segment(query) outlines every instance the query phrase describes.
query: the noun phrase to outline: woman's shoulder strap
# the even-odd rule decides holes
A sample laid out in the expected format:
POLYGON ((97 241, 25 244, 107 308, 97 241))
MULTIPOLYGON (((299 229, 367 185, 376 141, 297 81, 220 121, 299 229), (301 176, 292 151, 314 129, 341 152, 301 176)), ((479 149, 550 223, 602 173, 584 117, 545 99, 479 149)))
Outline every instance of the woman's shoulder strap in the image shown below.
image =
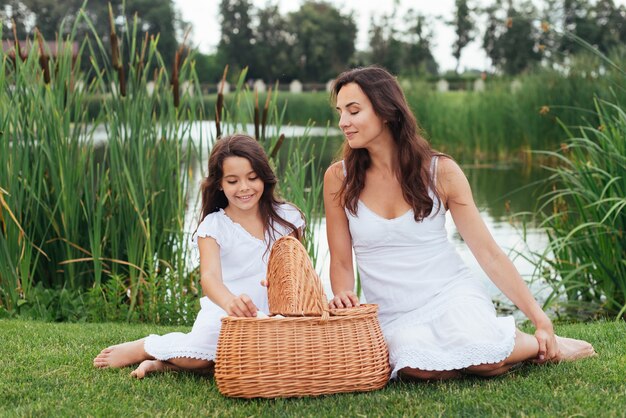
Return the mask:
POLYGON ((430 171, 432 179, 433 185, 435 185, 436 187, 437 177, 437 173, 438 165, 439 155, 433 155, 431 158, 430 167, 430 171))

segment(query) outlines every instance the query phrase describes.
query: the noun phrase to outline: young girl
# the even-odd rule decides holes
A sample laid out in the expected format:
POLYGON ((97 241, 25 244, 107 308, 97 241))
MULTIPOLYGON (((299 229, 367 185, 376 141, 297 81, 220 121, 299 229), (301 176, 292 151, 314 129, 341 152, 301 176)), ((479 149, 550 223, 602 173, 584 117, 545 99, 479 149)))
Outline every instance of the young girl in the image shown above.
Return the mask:
POLYGON ((339 115, 339 126, 345 135, 344 160, 334 164, 326 172, 324 186, 327 232, 331 259, 330 272, 334 297, 330 307, 349 307, 359 303, 354 293, 353 250, 355 255, 366 300, 379 305, 379 318, 389 349, 392 375, 418 379, 447 379, 469 374, 492 376, 504 373, 514 364, 527 360, 538 362, 572 360, 593 355, 594 349, 587 342, 554 336, 553 324, 537 303, 512 263, 494 241, 477 211, 468 182, 460 168, 451 158, 433 151, 427 141, 420 136, 417 123, 395 78, 382 68, 369 67, 346 71, 334 82, 333 95, 339 115), (489 277, 537 327, 534 336, 517 331, 513 317, 497 317, 490 298, 481 283, 472 276, 447 238, 444 213, 449 210, 459 232, 489 277))
POLYGON ((205 296, 200 299, 201 309, 189 334, 176 332, 161 336, 151 335, 143 339, 105 348, 93 361, 95 368, 122 367, 140 363, 131 375, 140 379, 150 372, 183 369, 202 371, 213 368, 221 316, 255 317, 258 310, 268 312, 267 292, 260 282, 265 279, 268 258, 271 247, 279 237, 291 234, 300 240, 304 226, 303 214, 296 207, 278 200, 275 194, 276 178, 262 147, 251 137, 244 135, 235 135, 217 140, 209 159, 208 176, 202 183, 202 220, 192 238, 200 253, 201 286, 205 296))

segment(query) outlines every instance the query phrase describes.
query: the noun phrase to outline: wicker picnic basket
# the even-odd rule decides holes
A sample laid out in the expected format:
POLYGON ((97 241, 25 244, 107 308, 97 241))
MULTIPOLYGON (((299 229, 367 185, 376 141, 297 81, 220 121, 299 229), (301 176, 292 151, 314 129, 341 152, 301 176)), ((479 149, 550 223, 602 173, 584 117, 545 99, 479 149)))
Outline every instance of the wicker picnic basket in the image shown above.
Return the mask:
POLYGON ((268 297, 271 314, 280 314, 285 318, 251 318, 223 317, 217 348, 215 378, 219 390, 224 396, 247 398, 266 398, 319 395, 380 389, 387 383, 390 371, 387 347, 377 317, 377 305, 365 304, 355 308, 330 310, 320 281, 302 244, 294 237, 283 237, 273 245, 268 265, 268 297))

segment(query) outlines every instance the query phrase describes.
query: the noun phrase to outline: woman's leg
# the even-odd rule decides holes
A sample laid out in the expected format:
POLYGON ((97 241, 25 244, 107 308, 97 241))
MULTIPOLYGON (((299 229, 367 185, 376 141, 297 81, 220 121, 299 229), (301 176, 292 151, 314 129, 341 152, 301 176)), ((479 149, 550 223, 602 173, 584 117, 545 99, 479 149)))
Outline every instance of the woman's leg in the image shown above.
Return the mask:
POLYGON ((556 336, 559 349, 555 362, 568 361, 573 361, 588 357, 592 357, 596 355, 596 353, 592 345, 586 341, 563 337, 556 336))
MULTIPOLYGON (((525 361, 534 360, 537 356, 539 350, 539 346, 536 338, 532 335, 516 330, 515 343, 513 350, 509 356, 501 362, 484 364, 468 367, 462 370, 436 371, 430 371, 413 368, 404 368, 398 371, 398 376, 402 379, 427 380, 446 380, 460 377, 465 374, 469 374, 488 377, 501 375, 509 371, 512 366, 525 361)), ((572 361, 593 356, 596 354, 591 344, 585 341, 556 336, 559 352, 553 362, 572 361)))
MULTIPOLYGON (((472 366, 465 369, 465 373, 489 377, 504 374, 514 365, 525 361, 534 360, 537 356, 539 348, 537 340, 534 336, 516 330, 515 346, 512 353, 503 362, 497 363, 472 366)), ((551 362, 572 361, 596 355, 592 345, 585 341, 563 337, 556 336, 559 351, 556 358, 551 362)))
POLYGON ((458 378, 462 376, 461 372, 457 370, 441 371, 431 371, 418 369, 414 368, 406 367, 398 370, 397 375, 400 380, 420 380, 424 381, 437 380, 446 380, 458 378))
POLYGON ((538 342, 534 336, 524 333, 516 329, 515 344, 513 350, 509 356, 503 361, 496 363, 482 364, 465 368, 463 373, 488 377, 500 375, 506 373, 513 365, 536 358, 539 350, 538 342))
POLYGON ((539 348, 537 341, 534 337, 517 330, 515 340, 515 345, 513 351, 508 358, 501 362, 473 366, 460 370, 436 371, 430 371, 412 368, 404 368, 398 371, 398 376, 403 379, 428 380, 447 380, 461 377, 466 374, 473 374, 483 376, 493 376, 505 373, 516 363, 536 357, 539 348))
POLYGON ((93 363, 94 366, 100 368, 108 368, 106 367, 119 368, 140 363, 145 360, 154 359, 144 351, 144 339, 139 339, 139 340, 128 342, 121 344, 108 347, 104 349, 94 358, 93 363))

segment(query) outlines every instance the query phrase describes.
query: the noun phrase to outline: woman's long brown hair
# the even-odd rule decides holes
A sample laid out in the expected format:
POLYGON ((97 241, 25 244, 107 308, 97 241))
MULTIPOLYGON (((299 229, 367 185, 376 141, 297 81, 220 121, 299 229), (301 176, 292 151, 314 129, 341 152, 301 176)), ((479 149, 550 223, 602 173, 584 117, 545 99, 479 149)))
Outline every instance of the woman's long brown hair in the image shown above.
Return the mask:
POLYGON ((279 224, 292 231, 295 237, 300 240, 303 233, 290 222, 280 217, 276 211, 276 206, 285 202, 277 197, 275 193, 275 187, 277 183, 277 179, 270 165, 267 157, 261 145, 251 137, 243 134, 234 134, 217 140, 210 154, 208 165, 208 175, 201 184, 202 207, 201 220, 211 213, 216 212, 228 206, 228 201, 220 186, 223 175, 223 163, 226 158, 235 156, 245 158, 249 161, 255 173, 264 183, 264 190, 259 201, 259 207, 265 231, 275 239, 277 238, 275 224, 279 224))
MULTIPOLYGON (((369 66, 350 70, 340 74, 334 82, 332 90, 332 100, 336 103, 337 96, 342 87, 350 83, 356 83, 370 100, 377 116, 386 121, 397 147, 397 157, 398 165, 396 174, 402 189, 403 197, 413 210, 415 220, 420 221, 431 214, 433 206, 433 200, 429 194, 429 188, 439 198, 430 170, 430 163, 433 155, 442 155, 433 151, 427 140, 422 137, 416 120, 396 79, 385 69, 375 66, 369 66)), ((367 149, 351 149, 346 140, 343 149, 343 157, 346 170, 346 176, 338 193, 341 205, 354 215, 356 215, 359 197, 365 185, 365 174, 371 163, 371 158, 367 149)))

